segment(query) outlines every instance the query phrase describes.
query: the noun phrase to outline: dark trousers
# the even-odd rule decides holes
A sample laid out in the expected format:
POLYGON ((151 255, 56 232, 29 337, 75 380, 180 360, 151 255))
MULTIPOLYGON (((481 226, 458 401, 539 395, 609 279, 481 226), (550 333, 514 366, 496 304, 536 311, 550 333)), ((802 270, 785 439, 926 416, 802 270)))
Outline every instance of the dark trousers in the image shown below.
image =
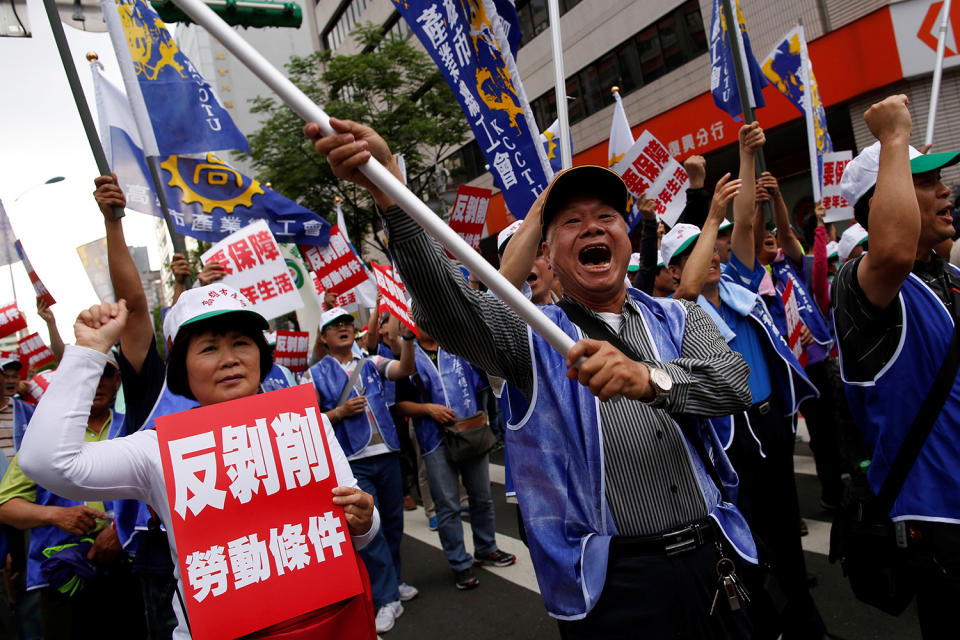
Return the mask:
POLYGON ((744 576, 753 597, 751 616, 754 626, 754 637, 760 640, 776 638, 781 632, 784 639, 821 639, 825 632, 825 627, 809 592, 806 580, 806 570, 799 532, 800 515, 794 475, 793 450, 795 441, 790 417, 785 417, 781 402, 774 395, 767 401, 754 404, 748 412, 750 431, 742 414, 736 416, 734 440, 727 453, 739 477, 738 506, 750 526, 758 545, 761 563, 769 565, 769 569, 745 567, 744 576))
POLYGON ((831 362, 827 359, 806 367, 806 373, 821 395, 817 398, 809 398, 801 404, 800 410, 806 421, 810 437, 810 446, 813 454, 817 475, 821 485, 821 497, 824 502, 833 505, 839 505, 843 492, 841 476, 844 470, 841 453, 839 431, 836 418, 837 407, 831 373, 831 362))
POLYGON ((147 638, 141 594, 136 577, 131 573, 128 566, 121 562, 112 567, 109 573, 99 575, 72 596, 66 596, 50 586, 41 590, 41 612, 43 623, 43 636, 45 640, 82 640, 100 638, 122 638, 134 640, 147 638))
POLYGON ((934 640, 953 639, 957 637, 956 607, 960 601, 960 525, 956 524, 929 522, 910 522, 911 529, 919 532, 919 541, 911 544, 917 563, 917 606, 923 640, 934 640))
POLYGON ((749 620, 743 608, 735 612, 731 611, 724 598, 720 597, 712 617, 710 611, 718 583, 716 566, 719 556, 714 545, 709 543, 692 551, 671 557, 662 554, 628 554, 612 545, 604 587, 598 603, 582 621, 559 621, 560 635, 565 640, 580 640, 675 639, 679 640, 720 639, 746 639, 751 637, 749 620))
POLYGON ((387 453, 349 462, 360 488, 373 496, 381 521, 381 529, 370 543, 360 553, 370 577, 374 604, 378 608, 398 600, 401 564, 399 549, 403 534, 403 490, 399 456, 395 453, 387 453))

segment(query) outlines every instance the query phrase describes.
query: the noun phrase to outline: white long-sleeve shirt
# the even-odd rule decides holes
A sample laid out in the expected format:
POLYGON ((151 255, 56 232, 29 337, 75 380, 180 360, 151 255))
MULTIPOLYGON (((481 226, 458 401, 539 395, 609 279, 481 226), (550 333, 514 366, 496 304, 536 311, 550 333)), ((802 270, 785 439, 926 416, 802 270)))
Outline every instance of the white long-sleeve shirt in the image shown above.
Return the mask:
MULTIPOLYGON (((70 345, 66 349, 56 376, 38 405, 22 443, 18 459, 23 472, 40 485, 54 493, 73 500, 107 500, 132 499, 144 502, 152 507, 166 528, 179 592, 184 594, 179 568, 157 437, 155 430, 140 431, 125 437, 99 442, 84 442, 84 432, 96 389, 106 362, 106 355, 90 348, 70 345)), ((327 418, 323 415, 322 421, 339 486, 359 487, 327 418)), ((380 527, 379 512, 374 508, 371 528, 366 534, 351 537, 355 548, 361 549, 373 539, 380 527)), ((188 640, 190 636, 179 601, 176 596, 173 605, 179 624, 173 635, 176 640, 188 640)))

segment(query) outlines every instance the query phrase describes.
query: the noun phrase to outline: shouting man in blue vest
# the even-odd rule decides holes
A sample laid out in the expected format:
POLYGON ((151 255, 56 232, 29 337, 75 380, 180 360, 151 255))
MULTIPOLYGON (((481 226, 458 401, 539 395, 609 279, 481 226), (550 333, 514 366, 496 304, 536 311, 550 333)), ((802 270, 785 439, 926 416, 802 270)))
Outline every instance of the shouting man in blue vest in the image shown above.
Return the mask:
POLYGON ((566 354, 557 353, 500 300, 470 288, 439 245, 357 169, 373 155, 396 176, 401 175, 385 142, 373 129, 356 123, 331 119, 336 135, 320 138, 317 125, 308 123, 304 131, 328 160, 335 175, 367 188, 382 213, 393 253, 412 299, 415 319, 445 349, 508 381, 520 394, 511 399, 512 423, 507 435, 507 448, 538 582, 548 612, 558 620, 564 638, 634 638, 640 629, 648 637, 749 638, 735 566, 742 560, 753 562, 757 554, 746 522, 732 503, 737 480, 715 435, 697 418, 743 411, 750 403, 747 365, 727 345, 705 313, 693 303, 655 299, 625 286, 631 248, 624 215, 628 194, 622 179, 605 168, 586 166, 560 172, 540 201, 545 240, 544 252, 565 293, 559 304, 540 308, 578 343, 566 354), (716 594, 724 582, 730 586, 730 597, 716 594))
POLYGON ((945 369, 941 384, 934 383, 944 362, 949 360, 955 324, 960 320, 960 280, 957 269, 934 253, 933 247, 954 235, 950 189, 941 181, 941 169, 960 162, 960 152, 922 155, 909 145, 912 123, 906 95, 895 95, 873 105, 863 116, 878 142, 865 149, 846 166, 840 188, 847 201, 854 204, 856 220, 869 232, 869 251, 843 265, 834 282, 834 311, 843 377, 852 414, 873 455, 867 476, 874 491, 879 493, 915 420, 932 425, 907 473, 889 514, 904 534, 903 538, 917 565, 917 606, 924 639, 956 636, 955 607, 960 598, 960 470, 960 379, 955 368, 945 369), (945 398, 928 411, 925 401, 939 386, 945 398))

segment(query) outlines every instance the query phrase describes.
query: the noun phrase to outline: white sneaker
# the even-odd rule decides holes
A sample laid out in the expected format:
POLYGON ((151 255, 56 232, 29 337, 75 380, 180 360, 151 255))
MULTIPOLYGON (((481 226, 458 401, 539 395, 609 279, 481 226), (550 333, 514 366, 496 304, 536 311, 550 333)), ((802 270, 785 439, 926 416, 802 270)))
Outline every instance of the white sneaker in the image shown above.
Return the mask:
POLYGON ((385 633, 391 630, 394 626, 396 618, 403 612, 402 605, 398 602, 389 603, 379 608, 375 618, 375 624, 377 633, 385 633))
POLYGON ((405 582, 401 582, 398 586, 398 589, 400 597, 400 601, 405 602, 411 600, 417 596, 419 592, 417 588, 407 584, 405 582))

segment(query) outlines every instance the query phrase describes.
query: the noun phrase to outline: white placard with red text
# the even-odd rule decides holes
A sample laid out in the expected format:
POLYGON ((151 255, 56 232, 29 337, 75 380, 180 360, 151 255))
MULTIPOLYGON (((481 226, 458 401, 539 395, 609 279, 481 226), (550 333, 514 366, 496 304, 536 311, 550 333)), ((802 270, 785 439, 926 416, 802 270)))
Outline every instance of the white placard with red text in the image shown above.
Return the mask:
POLYGON ((622 177, 633 197, 638 200, 645 196, 656 200, 658 217, 671 227, 675 225, 686 205, 686 191, 689 186, 689 177, 683 167, 649 131, 644 130, 620 162, 613 166, 612 170, 622 177))
POLYGON ((265 220, 257 221, 226 237, 201 256, 202 262, 216 261, 224 267, 225 275, 223 282, 235 288, 243 294, 258 312, 269 320, 303 307, 303 301, 293 281, 289 270, 276 242, 265 220))
POLYGON ((459 185, 449 220, 449 226, 468 244, 475 249, 478 249, 483 233, 487 210, 490 202, 492 191, 484 188, 459 185))
POLYGON ((854 218, 854 211, 853 204, 846 201, 841 194, 839 184, 846 166, 852 159, 852 150, 826 153, 823 156, 823 175, 822 200, 825 212, 824 222, 832 222, 854 218))
POLYGON ((299 385, 158 418, 157 436, 184 593, 193 637, 215 640, 235 638, 357 595, 363 591, 350 533, 341 508, 333 504, 331 491, 338 484, 314 388, 299 385))
POLYGON ((277 330, 276 335, 276 343, 274 353, 274 363, 286 367, 295 373, 301 373, 307 370, 309 343, 309 332, 277 330))
POLYGON ((339 294, 349 291, 363 282, 368 277, 363 265, 339 227, 335 225, 331 228, 329 245, 324 248, 300 244, 299 249, 308 265, 318 276, 325 290, 329 290, 339 294))
POLYGON ((388 310, 413 332, 417 334, 416 326, 406 300, 406 295, 403 286, 394 279, 390 267, 371 264, 378 288, 382 294, 380 305, 388 310))
POLYGON ((26 368, 38 369, 55 361, 55 356, 52 351, 44 342, 38 333, 33 333, 18 341, 21 362, 23 360, 26 368))
POLYGON ((0 307, 0 337, 6 337, 22 329, 27 329, 27 324, 25 319, 15 303, 11 303, 0 307))

